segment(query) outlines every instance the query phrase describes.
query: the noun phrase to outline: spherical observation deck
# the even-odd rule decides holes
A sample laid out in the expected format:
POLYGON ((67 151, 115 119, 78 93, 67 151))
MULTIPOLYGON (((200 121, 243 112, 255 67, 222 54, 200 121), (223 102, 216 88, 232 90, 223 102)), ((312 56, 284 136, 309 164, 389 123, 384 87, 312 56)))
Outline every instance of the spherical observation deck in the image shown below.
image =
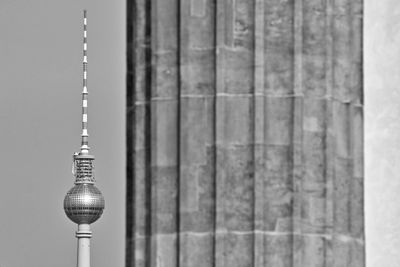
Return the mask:
POLYGON ((103 196, 99 189, 97 189, 93 184, 81 183, 76 185, 68 191, 64 199, 64 210, 69 219, 78 224, 90 224, 94 222, 100 218, 103 212, 105 205, 104 197, 103 196))

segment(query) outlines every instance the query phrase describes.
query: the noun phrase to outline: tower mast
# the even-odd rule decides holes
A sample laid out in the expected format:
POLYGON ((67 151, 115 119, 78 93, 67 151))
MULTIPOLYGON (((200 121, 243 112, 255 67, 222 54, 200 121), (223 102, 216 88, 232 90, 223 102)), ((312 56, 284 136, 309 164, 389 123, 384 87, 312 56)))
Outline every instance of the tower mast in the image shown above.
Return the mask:
POLYGON ((90 228, 90 224, 98 220, 102 215, 105 204, 104 198, 101 192, 94 184, 94 156, 89 154, 88 137, 88 132, 87 128, 88 118, 87 114, 88 102, 87 73, 87 24, 86 9, 84 13, 83 23, 84 27, 83 46, 83 80, 82 103, 82 124, 81 145, 79 153, 75 153, 73 157, 75 181, 75 186, 68 191, 64 199, 64 210, 69 219, 78 224, 78 229, 76 233, 78 240, 78 244, 77 267, 90 267, 90 239, 92 235, 90 228))
POLYGON ((83 31, 83 80, 82 103, 82 131, 81 150, 81 154, 88 154, 89 152, 88 141, 88 134, 87 125, 88 115, 87 111, 88 105, 88 100, 87 77, 87 63, 88 65, 87 58, 87 16, 86 18, 87 12, 88 11, 84 10, 83 31))

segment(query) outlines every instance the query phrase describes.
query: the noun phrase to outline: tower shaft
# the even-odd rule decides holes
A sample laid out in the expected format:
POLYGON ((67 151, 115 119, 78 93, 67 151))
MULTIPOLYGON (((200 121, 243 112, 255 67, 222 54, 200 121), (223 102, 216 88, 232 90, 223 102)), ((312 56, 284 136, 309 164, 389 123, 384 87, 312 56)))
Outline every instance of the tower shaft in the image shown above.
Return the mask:
POLYGON ((78 230, 76 233, 76 237, 78 238, 77 263, 77 267, 90 267, 90 241, 92 234, 90 230, 90 225, 88 224, 81 224, 78 226, 78 230))

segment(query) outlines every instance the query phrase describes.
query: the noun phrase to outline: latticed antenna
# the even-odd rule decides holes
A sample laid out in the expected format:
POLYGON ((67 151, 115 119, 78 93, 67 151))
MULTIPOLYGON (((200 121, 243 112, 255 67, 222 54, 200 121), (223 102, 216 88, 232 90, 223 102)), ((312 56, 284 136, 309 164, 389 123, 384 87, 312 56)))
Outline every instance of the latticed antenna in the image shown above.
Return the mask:
POLYGON ((88 106, 88 100, 87 77, 87 63, 88 65, 87 58, 87 14, 86 10, 84 10, 83 33, 83 80, 82 103, 82 135, 81 150, 81 154, 88 154, 89 152, 88 139, 88 132, 87 128, 88 120, 88 112, 87 114, 88 106))
POLYGON ((73 173, 76 178, 76 183, 94 183, 94 156, 90 155, 89 156, 88 135, 88 99, 87 76, 87 66, 88 62, 87 57, 87 13, 84 9, 83 28, 83 80, 82 103, 82 124, 81 145, 80 152, 74 154, 73 159, 73 173))

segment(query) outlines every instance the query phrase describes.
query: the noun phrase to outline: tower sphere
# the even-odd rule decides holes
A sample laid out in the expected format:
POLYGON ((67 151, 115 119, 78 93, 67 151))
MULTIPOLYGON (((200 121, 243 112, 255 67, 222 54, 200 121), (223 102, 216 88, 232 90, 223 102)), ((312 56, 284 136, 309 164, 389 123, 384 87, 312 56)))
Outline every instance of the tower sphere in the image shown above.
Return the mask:
POLYGON ((105 205, 104 198, 99 189, 92 184, 82 183, 76 185, 68 191, 64 199, 64 210, 69 219, 78 224, 90 224, 94 222, 100 218, 103 212, 105 205))

